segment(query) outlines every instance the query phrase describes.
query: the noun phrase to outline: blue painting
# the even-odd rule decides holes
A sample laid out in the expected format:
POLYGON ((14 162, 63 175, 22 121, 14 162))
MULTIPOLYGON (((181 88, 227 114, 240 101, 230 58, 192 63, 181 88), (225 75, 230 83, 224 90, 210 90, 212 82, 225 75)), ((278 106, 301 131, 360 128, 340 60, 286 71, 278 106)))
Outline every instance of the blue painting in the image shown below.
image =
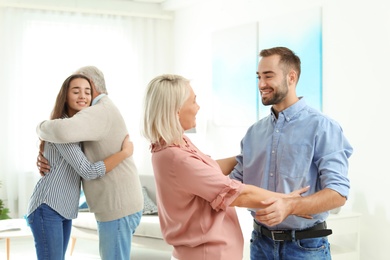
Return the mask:
MULTIPOLYGON (((309 105, 319 110, 322 110, 322 35, 321 8, 315 8, 284 14, 279 17, 270 18, 259 21, 259 52, 263 49, 279 46, 284 46, 294 51, 301 58, 301 75, 297 87, 297 94, 304 97, 309 105)), ((263 106, 260 99, 259 106, 259 118, 266 116, 270 113, 270 106, 263 106)))
POLYGON ((221 30, 214 33, 212 39, 212 55, 213 123, 218 126, 249 126, 262 117, 269 115, 271 106, 263 106, 259 95, 256 74, 260 50, 278 46, 285 46, 294 51, 301 58, 301 75, 297 87, 297 96, 304 96, 307 103, 318 110, 322 110, 322 32, 321 11, 319 8, 296 11, 278 16, 261 19, 255 22, 221 30))
POLYGON ((216 126, 248 126, 257 120, 257 111, 258 93, 255 73, 257 65, 258 47, 258 34, 257 22, 246 24, 218 31, 213 34, 212 41, 212 64, 213 122, 216 126))

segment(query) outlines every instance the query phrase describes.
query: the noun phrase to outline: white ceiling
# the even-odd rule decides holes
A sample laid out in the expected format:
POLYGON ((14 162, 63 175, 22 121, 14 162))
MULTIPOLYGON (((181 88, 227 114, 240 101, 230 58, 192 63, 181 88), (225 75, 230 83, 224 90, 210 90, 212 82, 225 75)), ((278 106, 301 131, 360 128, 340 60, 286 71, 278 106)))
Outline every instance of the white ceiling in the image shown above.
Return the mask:
POLYGON ((127 1, 137 2, 150 3, 155 3, 160 4, 166 1, 164 0, 124 0, 127 1))
MULTIPOLYGON (((151 4, 159 4, 162 9, 167 10, 176 10, 193 4, 198 3, 202 1, 207 1, 205 0, 115 0, 118 1, 124 1, 136 3, 136 2, 140 3, 151 4)), ((109 0, 112 1, 114 0, 109 0)))

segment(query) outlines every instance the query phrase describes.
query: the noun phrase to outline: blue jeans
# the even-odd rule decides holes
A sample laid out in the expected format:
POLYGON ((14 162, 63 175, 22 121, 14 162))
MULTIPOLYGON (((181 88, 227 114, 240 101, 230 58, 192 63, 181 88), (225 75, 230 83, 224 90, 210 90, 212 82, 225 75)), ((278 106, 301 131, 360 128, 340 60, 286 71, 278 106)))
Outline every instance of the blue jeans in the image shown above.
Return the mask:
POLYGON ((323 260, 330 260, 331 258, 329 243, 327 237, 311 238, 292 241, 274 241, 266 236, 262 236, 260 233, 253 229, 250 250, 250 259, 253 260, 323 260))
POLYGON ((97 221, 98 226, 99 240, 99 246, 100 256, 102 260, 129 260, 130 258, 131 246, 133 234, 138 226, 140 222, 142 214, 142 210, 138 212, 133 214, 116 220, 104 222, 97 221))
POLYGON ((26 218, 32 231, 34 238, 37 257, 38 260, 64 260, 66 251, 70 236, 72 223, 72 220, 64 218, 46 204, 42 204, 26 218))

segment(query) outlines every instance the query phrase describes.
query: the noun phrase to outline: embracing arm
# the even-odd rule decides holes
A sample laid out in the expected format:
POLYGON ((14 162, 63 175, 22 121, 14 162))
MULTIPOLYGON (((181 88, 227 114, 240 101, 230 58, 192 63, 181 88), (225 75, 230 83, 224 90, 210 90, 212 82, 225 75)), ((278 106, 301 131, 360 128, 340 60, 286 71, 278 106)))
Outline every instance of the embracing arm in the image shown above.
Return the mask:
MULTIPOLYGON (((104 160, 103 161, 105 165, 106 169, 106 173, 109 172, 125 159, 129 157, 133 154, 133 144, 129 139, 129 135, 127 135, 124 140, 122 144, 122 150, 108 157, 104 160)), ((40 175, 43 176, 50 171, 50 166, 48 161, 43 155, 43 147, 44 141, 41 141, 41 143, 39 153, 37 159, 37 165, 40 175)))
MULTIPOLYGON (((62 156, 71 167, 83 178, 87 180, 92 180, 104 176, 104 174, 110 172, 117 166, 125 159, 129 157, 133 154, 133 143, 129 139, 128 135, 123 139, 121 151, 117 152, 103 160, 93 163, 90 162, 85 155, 78 144, 73 143, 65 144, 54 144, 62 156)), ((38 166, 42 176, 46 174, 50 174, 49 166, 47 166, 47 170, 43 171, 42 165, 45 165, 44 161, 48 162, 42 155, 41 159, 38 164, 38 166)))
POLYGON ((103 106, 94 105, 80 111, 71 118, 58 119, 43 121, 37 126, 36 131, 40 139, 54 143, 69 143, 87 141, 93 141, 100 140, 102 136, 106 135, 106 134, 109 129, 110 120, 109 111, 105 110, 103 106))
POLYGON ((50 171, 50 166, 48 160, 44 157, 43 153, 44 149, 44 145, 45 141, 40 140, 39 153, 38 151, 37 161, 37 165, 40 175, 43 176, 50 171))
POLYGON ((81 177, 87 180, 95 179, 101 177, 106 173, 110 172, 114 168, 123 161, 123 160, 132 155, 133 151, 133 144, 129 141, 129 137, 127 136, 123 139, 121 151, 117 152, 112 155, 108 157, 103 161, 99 161, 95 163, 91 163, 87 158, 83 152, 79 149, 72 154, 66 151, 66 147, 71 144, 56 145, 63 151, 60 151, 64 157, 67 162, 76 170, 81 177), (104 170, 102 173, 102 168, 104 170))
POLYGON ((122 150, 108 157, 103 161, 106 167, 106 173, 111 171, 113 169, 120 163, 125 159, 129 157, 133 154, 133 144, 130 140, 129 142, 129 135, 127 135, 124 140, 122 144, 122 150))
POLYGON ((235 155, 234 157, 232 157, 216 160, 216 161, 219 165, 224 175, 229 175, 232 171, 237 163, 235 155))

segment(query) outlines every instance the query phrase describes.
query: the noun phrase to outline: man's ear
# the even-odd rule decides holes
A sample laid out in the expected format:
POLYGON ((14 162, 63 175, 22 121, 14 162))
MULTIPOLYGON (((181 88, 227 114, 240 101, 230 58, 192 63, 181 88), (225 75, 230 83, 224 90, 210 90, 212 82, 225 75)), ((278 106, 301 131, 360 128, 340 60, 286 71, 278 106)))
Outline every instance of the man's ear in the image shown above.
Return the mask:
POLYGON ((291 69, 288 74, 287 76, 288 84, 291 85, 295 85, 297 84, 298 76, 296 72, 296 71, 291 69))
POLYGON ((94 82, 91 80, 90 81, 93 92, 94 91, 95 93, 96 89, 94 82))
POLYGON ((90 79, 92 91, 92 99, 96 98, 99 94, 96 89, 94 82, 91 80, 90 79))

